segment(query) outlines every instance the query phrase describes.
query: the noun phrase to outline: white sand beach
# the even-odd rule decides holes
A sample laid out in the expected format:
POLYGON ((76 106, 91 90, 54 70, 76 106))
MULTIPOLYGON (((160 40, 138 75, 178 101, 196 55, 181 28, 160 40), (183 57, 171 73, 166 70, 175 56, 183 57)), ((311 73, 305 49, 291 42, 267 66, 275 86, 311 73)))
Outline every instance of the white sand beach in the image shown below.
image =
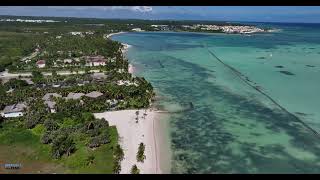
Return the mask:
POLYGON ((112 33, 109 34, 105 37, 109 38, 114 35, 119 34, 127 33, 125 32, 120 31, 122 32, 112 33))
MULTIPOLYGON (((94 113, 96 118, 104 118, 108 121, 110 126, 116 126, 119 136, 119 143, 122 148, 124 152, 124 158, 121 163, 121 174, 130 174, 131 168, 135 163, 139 169, 141 174, 156 174, 167 173, 169 165, 160 168, 160 161, 163 162, 164 160, 169 162, 169 157, 166 157, 168 153, 167 154, 166 148, 160 149, 160 145, 166 147, 163 139, 162 134, 161 129, 162 131, 161 124, 157 121, 160 120, 160 114, 150 109, 142 109, 138 110, 132 110, 110 111, 105 112, 101 113, 94 113), (138 150, 139 145, 141 142, 145 144, 145 154, 146 158, 143 163, 137 161, 136 157, 138 150), (136 123, 136 111, 139 111, 138 119, 138 123, 136 123), (160 154, 165 158, 160 159, 160 154)), ((122 43, 123 47, 122 49, 122 53, 126 53, 128 50, 132 46, 128 44, 122 43)), ((129 64, 128 69, 129 73, 133 74, 136 68, 131 64, 129 64)), ((125 33, 127 32, 120 32, 107 35, 109 39, 112 35, 125 33)))
POLYGON ((116 125, 119 135, 119 143, 122 148, 124 152, 124 159, 121 163, 121 174, 129 174, 131 169, 135 163, 139 169, 141 174, 157 174, 162 173, 160 169, 160 165, 159 154, 160 153, 159 146, 159 137, 159 133, 154 132, 159 128, 155 127, 158 124, 156 123, 158 114, 150 109, 143 109, 141 110, 132 110, 110 111, 102 113, 96 113, 94 114, 96 118, 104 118, 108 121, 111 126, 116 125), (146 158, 143 163, 137 162, 136 157, 138 150, 139 145, 141 142, 145 144, 145 154, 146 158), (138 123, 136 123, 136 111, 139 111, 138 119, 138 123), (147 115, 143 116, 145 112, 147 115))
MULTIPOLYGON (((131 45, 125 43, 121 43, 124 47, 122 49, 122 53, 125 53, 128 49, 129 47, 130 49, 131 45)), ((114 35, 119 34, 128 33, 126 32, 121 32, 123 31, 115 33, 111 33, 107 35, 106 34, 106 38, 109 38, 114 35)))

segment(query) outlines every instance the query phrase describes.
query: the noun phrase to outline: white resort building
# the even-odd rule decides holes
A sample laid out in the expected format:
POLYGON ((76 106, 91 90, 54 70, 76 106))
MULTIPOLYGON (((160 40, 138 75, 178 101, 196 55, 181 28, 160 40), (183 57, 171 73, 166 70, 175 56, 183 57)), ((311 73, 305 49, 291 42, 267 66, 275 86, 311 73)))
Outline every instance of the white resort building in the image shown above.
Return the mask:
POLYGON ((133 28, 132 31, 138 32, 145 31, 140 28, 133 28))
POLYGON ((6 118, 15 117, 19 117, 24 115, 24 111, 27 106, 23 103, 18 103, 13 105, 7 106, 5 107, 2 114, 1 115, 6 118))
POLYGON ((97 56, 87 56, 86 59, 87 59, 86 62, 86 66, 105 66, 107 62, 107 61, 104 56, 99 55, 97 56))
POLYGON ((82 35, 82 32, 70 32, 71 35, 82 35))

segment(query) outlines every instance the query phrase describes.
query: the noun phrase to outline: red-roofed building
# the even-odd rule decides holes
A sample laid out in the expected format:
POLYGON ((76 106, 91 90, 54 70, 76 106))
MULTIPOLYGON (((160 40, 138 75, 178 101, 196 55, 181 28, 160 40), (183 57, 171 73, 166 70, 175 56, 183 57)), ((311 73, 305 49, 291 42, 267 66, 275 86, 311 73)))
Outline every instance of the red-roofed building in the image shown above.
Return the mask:
POLYGON ((37 67, 40 68, 44 68, 45 66, 45 61, 44 60, 40 60, 36 62, 37 67))
POLYGON ((99 56, 95 56, 87 57, 87 61, 86 65, 89 66, 105 66, 107 61, 104 57, 105 56, 97 55, 99 56))

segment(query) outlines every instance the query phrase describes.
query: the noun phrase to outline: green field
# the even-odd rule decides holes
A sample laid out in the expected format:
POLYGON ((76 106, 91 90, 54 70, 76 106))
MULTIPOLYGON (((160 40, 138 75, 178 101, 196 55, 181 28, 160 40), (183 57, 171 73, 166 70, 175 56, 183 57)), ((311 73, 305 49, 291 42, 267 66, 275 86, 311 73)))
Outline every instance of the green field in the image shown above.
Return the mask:
POLYGON ((51 146, 40 143, 40 137, 44 132, 40 124, 31 130, 23 128, 23 123, 16 120, 3 123, 0 133, 0 157, 1 163, 22 163, 22 168, 18 170, 5 170, 0 167, 0 173, 113 173, 113 148, 117 145, 118 139, 117 131, 115 127, 110 127, 110 131, 111 143, 103 145, 95 149, 91 149, 86 146, 83 141, 76 141, 76 151, 69 156, 64 155, 61 159, 53 159, 51 156, 51 146))

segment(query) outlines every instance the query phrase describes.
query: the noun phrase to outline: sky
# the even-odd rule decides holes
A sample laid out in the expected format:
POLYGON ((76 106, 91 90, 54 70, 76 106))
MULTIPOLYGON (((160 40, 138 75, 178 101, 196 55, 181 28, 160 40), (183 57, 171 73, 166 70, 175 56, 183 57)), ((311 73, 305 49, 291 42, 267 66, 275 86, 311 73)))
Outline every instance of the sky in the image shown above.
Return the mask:
POLYGON ((320 6, 26 6, 0 6, 0 15, 36 16, 47 16, 70 17, 110 18, 137 19, 165 19, 188 20, 202 20, 225 21, 241 21, 264 22, 293 22, 316 23, 320 23, 320 6))

